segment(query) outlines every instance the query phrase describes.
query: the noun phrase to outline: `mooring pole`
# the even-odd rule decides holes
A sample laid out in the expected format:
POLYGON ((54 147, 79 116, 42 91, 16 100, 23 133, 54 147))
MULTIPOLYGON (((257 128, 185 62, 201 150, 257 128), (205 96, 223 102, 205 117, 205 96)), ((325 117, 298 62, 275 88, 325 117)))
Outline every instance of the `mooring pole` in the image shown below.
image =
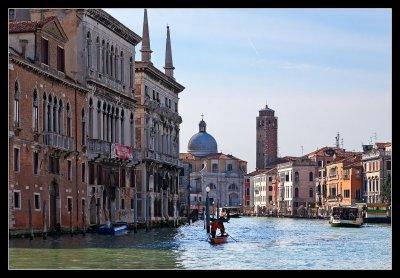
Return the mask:
POLYGON ((28 202, 29 216, 29 222, 30 236, 30 240, 33 240, 34 236, 32 225, 32 214, 31 205, 31 201, 29 198, 28 202))
POLYGON ((46 216, 46 202, 44 199, 43 204, 43 215, 42 213, 43 219, 43 239, 46 240, 47 238, 47 231, 46 216))

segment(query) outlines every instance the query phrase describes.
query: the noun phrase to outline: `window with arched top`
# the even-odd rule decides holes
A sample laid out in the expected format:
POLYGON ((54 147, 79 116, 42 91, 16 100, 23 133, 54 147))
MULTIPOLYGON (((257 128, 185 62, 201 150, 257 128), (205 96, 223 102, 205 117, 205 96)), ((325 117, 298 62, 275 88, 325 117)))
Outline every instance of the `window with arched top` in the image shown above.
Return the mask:
POLYGON ((98 36, 96 38, 96 68, 97 72, 100 72, 100 40, 98 36))
POLYGON ((90 69, 92 65, 91 48, 91 34, 89 30, 87 33, 87 36, 87 65, 89 69, 90 69))
POLYGON ((296 171, 294 174, 294 182, 297 183, 299 182, 299 173, 296 171))
POLYGON ((67 137, 72 137, 72 123, 71 112, 69 103, 68 102, 66 107, 67 119, 67 137))
POLYGON ((109 74, 110 70, 109 69, 110 53, 109 43, 107 43, 106 50, 106 61, 105 59, 106 65, 106 74, 109 74))
POLYGON ((46 118, 46 112, 47 100, 46 93, 44 93, 43 96, 42 114, 43 128, 43 132, 47 131, 46 118))
POLYGON ((133 148, 134 146, 135 137, 134 132, 134 117, 132 112, 130 115, 130 144, 133 148))
POLYGON ((124 58, 123 51, 121 51, 120 54, 120 64, 121 78, 121 82, 124 82, 124 58))
POLYGON ((62 118, 63 110, 63 104, 61 98, 59 101, 58 108, 57 121, 58 127, 57 125, 57 130, 59 134, 62 134, 63 130, 63 116, 62 118))
POLYGON ((124 111, 125 110, 121 109, 121 144, 124 144, 124 140, 125 142, 124 137, 125 137, 124 132, 124 111))
POLYGON ((101 58, 102 62, 102 73, 105 74, 106 72, 106 53, 105 42, 103 39, 102 44, 102 60, 101 58))
POLYGON ((39 124, 39 105, 38 94, 36 89, 34 89, 33 96, 33 130, 36 132, 38 132, 39 124))
POLYGON ((58 132, 57 127, 58 129, 58 122, 57 124, 58 116, 58 102, 56 97, 54 97, 53 104, 53 109, 52 127, 52 131, 56 133, 58 132))
POLYGON ((117 79, 119 79, 118 73, 119 75, 118 64, 118 49, 119 48, 115 47, 114 56, 113 54, 114 58, 114 65, 113 63, 114 71, 114 75, 115 79, 119 80, 117 79))
POLYGON ((89 138, 93 138, 93 101, 91 97, 89 100, 89 128, 88 126, 89 130, 89 138))
POLYGON ((20 106, 19 100, 20 102, 20 92, 19 85, 18 81, 15 81, 14 88, 14 124, 15 126, 19 126, 20 124, 20 106))
POLYGON ((229 185, 228 189, 231 190, 238 190, 238 186, 236 184, 232 184, 230 185, 229 185))
POLYGON ((294 194, 295 192, 294 197, 298 197, 299 193, 299 189, 297 188, 295 188, 295 190, 294 194))
POLYGON ((114 63, 113 65, 114 58, 113 60, 114 56, 114 48, 115 47, 111 46, 110 59, 110 75, 111 77, 115 76, 113 74, 113 69, 114 63))
POLYGON ((313 172, 309 172, 309 181, 313 181, 313 172))
POLYGON ((312 198, 313 196, 313 188, 309 188, 309 197, 312 198))
POLYGON ((81 142, 82 146, 86 145, 86 127, 85 112, 84 108, 82 108, 81 113, 81 122, 82 128, 81 132, 82 140, 81 142))

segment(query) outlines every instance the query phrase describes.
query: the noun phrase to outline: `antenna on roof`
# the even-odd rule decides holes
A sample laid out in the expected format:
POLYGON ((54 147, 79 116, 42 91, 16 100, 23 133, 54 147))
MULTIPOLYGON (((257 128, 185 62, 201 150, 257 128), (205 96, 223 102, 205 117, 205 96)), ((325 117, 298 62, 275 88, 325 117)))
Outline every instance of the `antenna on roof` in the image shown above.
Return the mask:
POLYGON ((302 152, 302 157, 303 155, 303 146, 301 146, 302 152))
POLYGON ((375 131, 374 134, 375 144, 377 141, 377 133, 375 131))
POLYGON ((341 138, 341 147, 343 150, 343 138, 341 138))

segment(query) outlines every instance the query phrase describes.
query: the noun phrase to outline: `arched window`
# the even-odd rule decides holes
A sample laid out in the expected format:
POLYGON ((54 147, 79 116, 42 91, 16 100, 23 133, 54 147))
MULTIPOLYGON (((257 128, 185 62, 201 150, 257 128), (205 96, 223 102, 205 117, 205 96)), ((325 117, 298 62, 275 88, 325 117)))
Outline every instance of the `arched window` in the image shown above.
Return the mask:
POLYGON ((58 112, 57 99, 58 98, 54 97, 53 108, 53 123, 52 121, 53 132, 57 133, 58 132, 57 129, 58 125, 57 124, 58 114, 57 116, 58 112))
POLYGON ((110 61, 110 76, 113 77, 115 76, 113 74, 114 70, 113 72, 114 62, 113 64, 114 58, 114 47, 112 46, 111 45, 110 61))
POLYGON ((119 80, 117 79, 119 79, 118 72, 118 48, 116 47, 115 46, 114 63, 113 65, 115 73, 114 76, 115 74, 115 79, 119 80))
POLYGON ((293 197, 298 197, 299 191, 299 189, 297 188, 295 188, 295 196, 293 197))
POLYGON ((101 139, 101 115, 102 117, 101 108, 101 103, 99 100, 97 103, 97 134, 98 132, 97 137, 97 139, 101 139))
POLYGON ((89 100, 89 138, 93 138, 93 101, 91 97, 89 100))
POLYGON ((121 51, 120 54, 120 61, 121 77, 121 81, 124 82, 124 62, 123 51, 121 51))
POLYGON ((313 181, 313 172, 309 172, 309 181, 313 181))
POLYGON ((110 71, 109 68, 110 54, 109 43, 107 43, 106 52, 106 74, 109 74, 110 71))
POLYGON ((124 111, 125 110, 121 109, 121 144, 124 144, 124 111))
POLYGON ((134 133, 134 117, 132 112, 130 115, 130 144, 133 148, 134 146, 134 140, 135 142, 134 133))
POLYGON ((67 137, 72 137, 72 128, 71 115, 70 106, 68 102, 67 105, 66 109, 67 117, 67 137))
MULTIPOLYGON (((134 58, 130 57, 130 70, 129 74, 130 88, 133 88, 133 74, 134 76, 133 69, 133 59, 134 58)), ((153 100, 154 98, 154 93, 153 95, 153 100)))
POLYGON ((106 51, 105 42, 103 39, 102 44, 102 73, 105 74, 106 72, 106 51))
POLYGON ((210 182, 209 187, 211 190, 215 190, 216 188, 215 184, 211 183, 210 182))
POLYGON ((96 68, 97 72, 100 72, 100 41, 98 35, 96 38, 96 68))
POLYGON ((91 35, 89 30, 87 33, 87 65, 89 69, 92 67, 92 63, 91 50, 91 35))
POLYGON ((230 185, 229 185, 228 189, 231 190, 237 190, 238 188, 236 184, 232 184, 230 185))
POLYGON ((103 133, 102 140, 108 141, 107 136, 107 105, 104 101, 103 106, 103 133))
POLYGON ((14 96, 14 124, 15 126, 19 126, 20 124, 20 120, 19 116, 20 116, 19 108, 20 93, 18 81, 15 81, 14 96))
POLYGON ((44 93, 43 96, 43 107, 42 111, 43 121, 43 132, 47 131, 46 118, 46 107, 47 103, 45 102, 47 102, 46 93, 44 93))
POLYGON ((47 106, 47 131, 50 132, 52 131, 52 126, 51 115, 52 111, 51 110, 52 96, 49 94, 47 106))
POLYGON ((294 182, 297 183, 299 182, 299 173, 296 171, 294 174, 294 182))
POLYGON ((310 188, 309 191, 309 197, 312 198, 313 196, 313 188, 310 188))
POLYGON ((38 99, 38 95, 36 89, 34 89, 33 96, 33 130, 36 132, 38 132, 39 120, 38 99))
POLYGON ((63 106, 61 98, 59 101, 58 110, 58 116, 57 114, 58 120, 57 118, 58 128, 57 126, 58 133, 62 134, 63 128, 63 124, 62 126, 63 120, 62 114, 63 106))
POLYGON ((81 113, 82 130, 81 132, 82 138, 82 142, 80 143, 84 146, 86 142, 86 127, 85 112, 84 108, 82 108, 81 113))
POLYGON ((111 133, 110 131, 111 142, 115 142, 114 139, 115 141, 114 131, 115 127, 114 118, 114 108, 112 105, 111 109, 110 120, 110 125, 111 133))

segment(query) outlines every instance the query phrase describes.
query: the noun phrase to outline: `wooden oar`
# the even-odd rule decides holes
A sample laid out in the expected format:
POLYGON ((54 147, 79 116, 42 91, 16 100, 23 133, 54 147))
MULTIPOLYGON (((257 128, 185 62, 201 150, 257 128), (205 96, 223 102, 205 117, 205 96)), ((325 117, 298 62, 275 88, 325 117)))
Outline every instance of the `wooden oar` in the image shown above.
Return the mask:
POLYGON ((236 239, 231 236, 232 235, 226 234, 229 236, 234 240, 237 242, 238 242, 236 239))

